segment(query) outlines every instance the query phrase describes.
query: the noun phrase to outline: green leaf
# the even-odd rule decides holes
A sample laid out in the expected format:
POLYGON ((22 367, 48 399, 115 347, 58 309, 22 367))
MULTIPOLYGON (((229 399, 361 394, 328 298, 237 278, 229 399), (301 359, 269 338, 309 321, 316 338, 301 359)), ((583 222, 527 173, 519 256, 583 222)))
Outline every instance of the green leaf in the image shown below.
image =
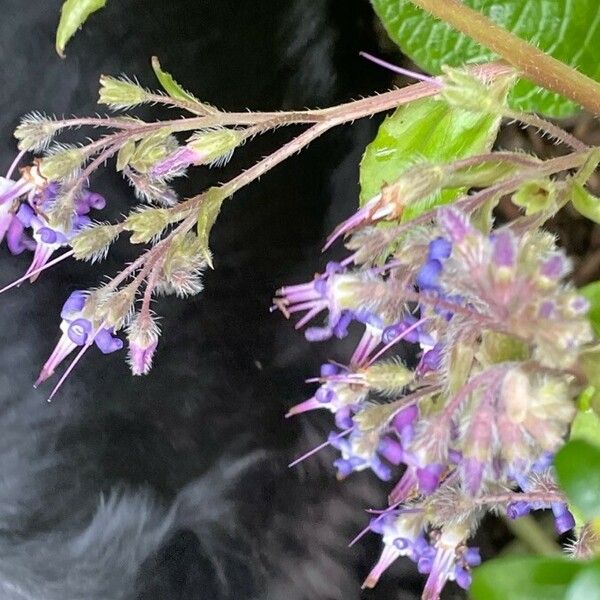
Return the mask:
POLYGON ((55 46, 57 53, 64 58, 64 50, 68 42, 75 33, 83 24, 92 13, 104 7, 107 0, 66 0, 62 5, 60 21, 57 29, 55 46))
MULTIPOLYGON (((600 80, 600 63, 597 56, 597 40, 600 33, 600 13, 597 0, 463 0, 467 5, 484 14, 500 25, 563 62, 575 67, 580 71, 596 80, 600 80)), ((440 74, 442 65, 461 66, 467 63, 477 63, 493 60, 496 56, 467 37, 413 5, 409 0, 372 0, 374 7, 390 36, 419 67, 432 74, 440 74)), ((534 86, 521 79, 511 94, 509 103, 514 109, 540 112, 552 117, 566 117, 577 111, 576 105, 554 93, 534 86)))
POLYGON ((129 139, 121 148, 117 154, 116 169, 119 172, 123 170, 130 162, 135 152, 136 148, 136 144, 134 139, 129 139))
POLYGON ((600 223, 600 198, 597 197, 588 192, 581 184, 574 182, 571 187, 572 190, 571 201, 575 209, 582 215, 596 223, 600 223))
POLYGON ((579 409, 573 422, 571 427, 570 440, 583 440, 593 445, 600 447, 600 418, 593 409, 589 407, 591 400, 590 394, 593 394, 594 389, 591 385, 588 389, 581 394, 579 402, 587 405, 579 409))
POLYGON ((560 486, 565 492, 570 502, 588 520, 600 516, 600 448, 583 440, 571 440, 558 453, 555 458, 555 465, 560 486))
POLYGON ((576 575, 566 591, 565 600, 600 600, 600 562, 596 561, 587 566, 576 575))
POLYGON ((588 313, 588 317, 597 335, 600 335, 600 280, 589 284, 579 289, 578 292, 586 298, 590 304, 590 307, 588 313))
POLYGON ((198 238, 202 246, 202 252, 209 266, 213 267, 211 254, 209 248, 209 240, 211 230, 219 214, 224 198, 219 188, 211 188, 205 193, 205 197, 202 202, 198 213, 197 226, 197 232, 198 238))
POLYGON ((158 59, 155 55, 152 59, 152 67, 157 78, 160 84, 170 97, 178 100, 195 104, 199 104, 199 101, 192 94, 188 92, 179 84, 175 80, 170 74, 162 69, 158 59))
MULTIPOLYGON (((445 163, 489 151, 495 139, 500 122, 499 116, 474 112, 457 107, 452 107, 442 100, 425 98, 400 107, 382 123, 375 139, 367 147, 362 159, 360 168, 361 204, 378 194, 384 185, 397 179, 406 169, 423 160, 433 163, 445 163)), ((464 192, 464 188, 451 188, 406 207, 403 214, 403 220, 409 220, 434 207, 451 202, 464 192)))
POLYGON ((583 563, 557 557, 520 556, 512 556, 489 561, 474 570, 470 596, 475 600, 564 600, 570 584, 583 568, 583 563))

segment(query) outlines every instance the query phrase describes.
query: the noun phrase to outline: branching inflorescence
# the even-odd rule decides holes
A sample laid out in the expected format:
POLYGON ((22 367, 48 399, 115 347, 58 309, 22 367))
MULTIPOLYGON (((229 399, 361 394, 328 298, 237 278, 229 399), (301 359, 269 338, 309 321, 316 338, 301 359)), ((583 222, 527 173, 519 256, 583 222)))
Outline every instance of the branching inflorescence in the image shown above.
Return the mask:
POLYGON ((574 399, 588 381, 578 359, 595 339, 586 316, 587 303, 565 280, 569 273, 569 261, 541 224, 579 194, 600 159, 600 154, 552 123, 507 109, 503 101, 513 70, 500 62, 460 71, 448 70, 444 76, 328 109, 273 113, 227 113, 201 102, 180 88, 155 62, 154 67, 168 94, 152 92, 125 78, 101 77, 100 103, 119 110, 155 102, 193 115, 168 121, 146 122, 132 116, 57 119, 34 113, 25 117, 15 132, 21 152, 0 184, 0 234, 13 254, 33 250, 31 267, 13 286, 70 257, 93 262, 102 260, 117 237, 127 231, 131 244, 146 244, 138 257, 111 280, 95 289, 71 293, 61 312, 60 340, 42 369, 36 385, 48 379, 68 356, 78 351, 53 390, 50 399, 89 347, 94 344, 105 354, 123 349, 120 332, 126 332, 131 370, 137 375, 148 373, 160 334, 150 302, 156 294, 194 295, 202 289, 201 273, 213 264, 208 238, 224 200, 334 126, 431 96, 449 104, 519 120, 571 147, 572 153, 545 162, 524 153, 491 152, 437 165, 423 160, 410 165, 333 232, 326 245, 346 236, 350 255, 340 263, 330 263, 313 281, 280 289, 273 305, 286 316, 302 314, 296 325, 311 342, 346 336, 350 328, 363 327, 363 335, 347 365, 326 362, 315 380, 320 385, 311 398, 290 410, 290 415, 323 408, 334 414, 336 427, 326 443, 340 452, 335 464, 340 479, 369 468, 382 480, 392 481, 388 507, 373 516, 368 529, 382 535, 383 553, 364 584, 373 587, 387 567, 400 556, 409 556, 428 577, 423 598, 436 599, 448 579, 468 588, 471 568, 481 561, 477 550, 466 545, 485 512, 492 510, 516 519, 537 508, 552 508, 559 533, 572 529, 575 522, 554 480, 551 459, 564 442, 575 413, 574 399), (224 164, 235 150, 256 136, 286 124, 307 124, 305 131, 237 177, 187 200, 179 200, 170 183, 193 166, 224 164), (87 188, 91 175, 112 157, 140 203, 118 224, 91 220, 105 205, 105 198, 87 188), (508 194, 525 213, 503 227, 493 227, 492 210, 508 194), (55 142, 61 131, 82 127, 109 132, 80 147, 55 142), (400 361, 395 350, 402 341, 414 345, 416 361, 411 367, 400 361), (459 188, 465 193, 449 207, 435 205, 441 191, 459 188), (433 207, 406 221, 405 208, 428 199, 433 207), (28 152, 42 155, 13 176, 28 152))

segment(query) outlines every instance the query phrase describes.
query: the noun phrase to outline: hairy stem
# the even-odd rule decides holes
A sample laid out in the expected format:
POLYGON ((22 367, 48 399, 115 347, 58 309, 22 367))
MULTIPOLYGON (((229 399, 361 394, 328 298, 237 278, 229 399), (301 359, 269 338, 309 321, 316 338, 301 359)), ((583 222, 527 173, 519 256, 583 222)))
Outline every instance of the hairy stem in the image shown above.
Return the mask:
POLYGON ((498 25, 481 13, 470 8, 458 0, 411 0, 412 3, 442 20, 471 38, 498 54, 522 73, 526 78, 547 89, 558 93, 576 102, 596 115, 600 115, 600 85, 581 73, 547 54, 498 25))
POLYGON ((585 150, 588 146, 572 135, 560 127, 532 113, 526 113, 515 111, 506 111, 505 116, 519 121, 525 125, 533 127, 548 135, 555 140, 569 146, 575 150, 585 150))

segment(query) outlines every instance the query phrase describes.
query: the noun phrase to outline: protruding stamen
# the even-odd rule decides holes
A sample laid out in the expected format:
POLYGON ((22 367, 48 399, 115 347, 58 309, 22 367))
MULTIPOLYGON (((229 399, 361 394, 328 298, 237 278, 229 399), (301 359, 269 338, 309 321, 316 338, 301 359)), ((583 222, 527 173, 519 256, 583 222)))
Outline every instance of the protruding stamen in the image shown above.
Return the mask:
POLYGON ((396 73, 410 77, 417 80, 426 82, 438 86, 442 87, 443 84, 438 79, 407 69, 398 66, 374 56, 367 52, 361 51, 358 55, 380 66, 396 73))
POLYGON ((38 268, 27 272, 27 273, 18 279, 4 287, 5 288, 0 289, 0 294, 10 289, 19 285, 31 277, 36 275, 60 262, 65 259, 73 255, 73 250, 68 250, 70 251, 64 253, 60 256, 50 261, 38 268))
POLYGON ((351 432, 353 428, 349 428, 337 435, 329 439, 322 444, 298 458, 288 465, 289 468, 291 468, 313 455, 317 453, 321 450, 331 445, 336 440, 341 438, 345 436, 351 432))

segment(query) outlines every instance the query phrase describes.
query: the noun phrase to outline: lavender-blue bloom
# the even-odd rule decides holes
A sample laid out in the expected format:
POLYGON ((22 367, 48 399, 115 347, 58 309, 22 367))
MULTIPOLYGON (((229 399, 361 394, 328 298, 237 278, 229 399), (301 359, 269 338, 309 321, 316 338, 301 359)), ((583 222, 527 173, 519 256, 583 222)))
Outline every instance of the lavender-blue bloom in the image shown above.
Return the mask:
POLYGON ((42 368, 35 385, 37 386, 52 376, 58 365, 78 347, 89 345, 93 342, 105 355, 122 349, 123 341, 115 336, 112 329, 103 327, 95 328, 91 320, 84 315, 84 311, 87 295, 85 291, 77 290, 72 293, 64 304, 61 313, 61 320, 60 329, 62 334, 54 350, 42 368))

